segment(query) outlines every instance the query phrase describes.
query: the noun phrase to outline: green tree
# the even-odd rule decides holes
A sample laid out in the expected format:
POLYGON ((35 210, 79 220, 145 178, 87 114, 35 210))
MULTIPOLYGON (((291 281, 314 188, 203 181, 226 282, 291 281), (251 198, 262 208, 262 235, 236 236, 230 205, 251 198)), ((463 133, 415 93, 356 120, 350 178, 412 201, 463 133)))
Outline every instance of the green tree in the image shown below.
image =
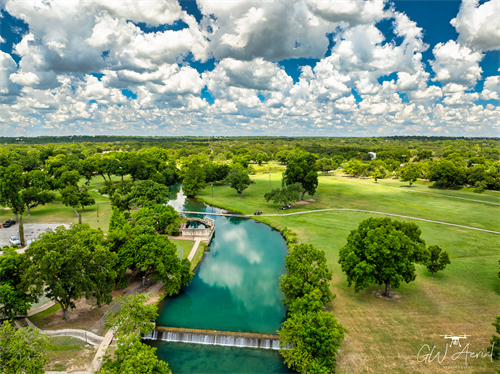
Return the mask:
POLYGON ((109 304, 112 300, 111 293, 116 275, 114 268, 117 255, 108 250, 102 231, 92 229, 86 224, 73 225, 68 229, 61 226, 54 232, 44 232, 40 238, 29 246, 24 255, 29 259, 23 277, 23 284, 27 285, 30 293, 38 295, 45 291, 46 296, 58 303, 61 307, 64 319, 68 320, 68 308, 75 308, 75 301, 84 296, 88 299, 95 294, 97 304, 99 308, 103 303, 109 304))
POLYGON ((42 190, 35 187, 31 187, 21 191, 21 197, 23 201, 27 208, 28 216, 31 212, 31 209, 39 205, 44 205, 51 202, 55 199, 55 195, 52 191, 42 190))
POLYGON ((265 154, 261 153, 258 153, 256 157, 256 162, 257 162, 260 167, 264 161, 266 161, 267 158, 265 154))
POLYGON ((365 174, 367 169, 367 165, 364 163, 360 161, 356 160, 350 160, 343 169, 344 173, 354 176, 358 177, 365 174))
POLYGON ((48 343, 48 339, 39 333, 39 331, 30 327, 24 327, 16 330, 11 324, 5 321, 0 327, 0 372, 3 374, 20 374, 24 373, 35 374, 41 374, 45 373, 44 367, 48 360, 44 352, 48 343))
POLYGON ((151 180, 141 180, 136 183, 132 189, 128 198, 131 203, 137 206, 147 207, 151 207, 158 204, 165 204, 169 201, 170 197, 169 189, 164 185, 155 182, 151 180))
POLYGON ((186 196, 193 197, 198 192, 206 187, 205 174, 201 165, 201 160, 195 156, 191 156, 187 164, 183 165, 181 170, 183 175, 183 190, 186 196))
POLYGON ((400 176, 402 181, 408 181, 410 186, 420 177, 422 176, 421 173, 421 169, 419 165, 415 163, 407 163, 401 170, 400 176))
MULTIPOLYGON (((133 213, 132 217, 136 227, 139 226, 150 226, 151 230, 151 234, 157 232, 161 234, 174 234, 178 235, 178 227, 185 221, 173 207, 169 205, 157 205, 151 208, 144 207, 133 213)), ((144 231, 150 231, 145 229, 144 231)))
POLYGON ((356 293, 374 283, 381 285, 385 284, 385 296, 389 297, 389 287, 398 288, 403 280, 407 283, 416 279, 415 263, 426 263, 428 254, 425 248, 425 242, 420 237, 421 232, 416 224, 391 220, 390 218, 370 218, 361 222, 357 230, 352 230, 347 239, 347 244, 339 251, 339 261, 342 271, 346 273, 349 287, 354 282, 356 293))
POLYGON ((134 373, 149 374, 172 374, 167 363, 157 358, 156 352, 156 348, 151 347, 142 343, 139 337, 132 335, 122 337, 118 339, 117 346, 113 358, 107 356, 99 373, 102 374, 130 374, 134 373))
POLYGON ((155 326, 152 321, 157 318, 158 314, 157 310, 158 302, 146 305, 145 304, 149 298, 146 295, 138 294, 139 295, 122 297, 117 300, 120 302, 120 310, 116 313, 111 312, 107 314, 106 323, 106 328, 114 327, 116 335, 128 335, 132 333, 136 333, 147 334, 154 330, 155 326))
POLYGON ((347 331, 336 319, 332 313, 315 310, 304 313, 300 312, 292 313, 290 317, 284 322, 281 328, 278 332, 280 336, 280 353, 288 367, 300 373, 323 373, 328 374, 334 371, 336 363, 336 356, 344 339, 344 335, 347 331))
POLYGON ((376 167, 372 173, 372 177, 373 177, 375 182, 377 183, 377 180, 385 178, 387 176, 387 172, 385 168, 381 167, 376 167))
POLYGON ((466 176, 464 168, 458 167, 453 163, 447 160, 440 160, 431 164, 430 169, 428 173, 428 180, 435 182, 435 185, 441 188, 447 188, 456 186, 461 185, 466 181, 466 176))
POLYGON ((295 299, 302 297, 318 288, 321 292, 321 299, 323 304, 327 304, 334 299, 335 295, 333 295, 329 288, 329 283, 332 279, 332 272, 327 268, 325 253, 317 249, 312 245, 302 244, 291 247, 290 252, 286 257, 286 262, 287 274, 283 275, 280 280, 280 288, 283 292, 285 296, 283 303, 289 307, 295 299))
POLYGON ((427 265, 427 269, 431 272, 431 276, 438 271, 444 270, 447 264, 451 264, 448 253, 445 251, 443 251, 439 246, 436 245, 428 247, 429 255, 429 259, 427 265))
POLYGON ((294 300, 291 304, 289 308, 289 314, 299 313, 303 313, 304 314, 310 312, 316 312, 321 311, 324 305, 321 299, 322 297, 322 292, 318 289, 314 289, 309 293, 305 294, 305 295, 294 300))
POLYGON ((0 316, 11 320, 18 316, 25 316, 33 303, 38 301, 36 295, 29 294, 26 286, 22 284, 22 267, 23 257, 13 248, 6 247, 0 257, 0 316))
POLYGON ((70 206, 74 208, 81 206, 83 211, 85 206, 89 206, 95 204, 95 200, 92 196, 87 190, 86 188, 82 187, 80 188, 73 185, 69 185, 61 191, 62 201, 65 205, 70 206))
POLYGON ((44 205, 47 203, 51 202, 55 199, 55 195, 53 192, 49 191, 50 187, 48 180, 48 176, 43 172, 39 170, 34 170, 27 173, 24 178, 24 188, 21 192, 21 197, 23 201, 27 208, 28 215, 30 215, 31 209, 39 205, 44 205))
MULTIPOLYGON (((57 178, 57 187, 61 189, 65 187, 66 186, 77 186, 80 179, 80 175, 77 171, 73 170, 66 170, 60 174, 57 178)), ((63 168, 66 169, 66 167, 63 168)))
POLYGON ((264 195, 266 202, 271 201, 275 203, 281 203, 284 205, 286 205, 300 200, 301 195, 304 191, 300 183, 296 183, 280 188, 274 189, 264 195))
POLYGON ((19 214, 23 214, 25 205, 20 192, 24 184, 23 171, 21 166, 16 164, 12 164, 7 167, 0 167, 0 205, 2 205, 11 208, 16 218, 16 222, 19 221, 19 214))
POLYGON ((321 158, 323 159, 319 159, 316 161, 318 169, 322 171, 325 176, 327 172, 333 169, 334 169, 334 164, 332 160, 333 159, 325 158, 321 158))
POLYGON ((81 161, 82 170, 81 174, 85 177, 87 181, 86 184, 88 186, 90 182, 91 179, 96 175, 98 166, 97 168, 96 160, 93 158, 87 158, 81 161))
POLYGON ((119 248, 118 254, 119 258, 119 273, 123 275, 128 268, 134 272, 134 276, 140 273, 145 277, 151 277, 165 283, 164 289, 169 296, 171 296, 178 293, 182 285, 188 285, 194 274, 190 271, 191 265, 187 259, 180 260, 177 255, 177 247, 165 237, 157 235, 143 234, 132 238, 119 248))
POLYGON ((240 165, 234 165, 225 180, 230 184, 230 187, 234 189, 239 193, 241 198, 243 192, 249 185, 253 183, 249 176, 247 171, 240 165))
POLYGON ((113 212, 110 218, 109 227, 109 231, 111 232, 124 227, 128 222, 120 211, 117 207, 113 207, 113 212))
POLYGON ((315 194, 318 183, 318 170, 316 164, 317 156, 305 152, 301 152, 288 157, 288 161, 287 168, 285 172, 285 180, 287 185, 289 184, 300 183, 304 190, 301 197, 302 201, 306 192, 311 196, 315 194))

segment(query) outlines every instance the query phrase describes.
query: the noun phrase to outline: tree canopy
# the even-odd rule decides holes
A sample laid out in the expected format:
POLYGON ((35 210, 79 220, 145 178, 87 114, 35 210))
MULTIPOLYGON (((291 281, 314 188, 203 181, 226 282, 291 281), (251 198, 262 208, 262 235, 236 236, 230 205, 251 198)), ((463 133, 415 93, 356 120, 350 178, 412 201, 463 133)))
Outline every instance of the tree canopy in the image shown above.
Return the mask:
POLYGON ((410 186, 420 177, 421 177, 421 171, 419 165, 414 163, 409 163, 403 167, 401 171, 401 180, 406 181, 408 181, 410 186))
POLYGON ((92 229, 87 224, 73 225, 68 229, 59 226, 55 232, 44 232, 39 239, 31 244, 23 255, 31 261, 25 261, 26 265, 22 282, 29 287, 29 293, 38 295, 45 291, 46 296, 58 303, 61 307, 64 319, 68 319, 68 308, 75 308, 74 301, 85 295, 87 299, 95 295, 98 306, 112 301, 111 293, 116 275, 114 267, 117 256, 107 248, 102 231, 92 229))
POLYGON ((41 374, 45 373, 44 367, 48 360, 44 351, 48 343, 48 339, 37 330, 30 327, 24 327, 16 330, 9 322, 4 322, 0 327, 0 372, 4 374, 19 374, 23 373, 36 374, 41 374))
POLYGON ((239 165, 234 165, 229 173, 226 178, 226 180, 230 185, 230 187, 236 190, 241 198, 243 192, 249 185, 253 183, 249 176, 247 171, 243 167, 239 165))
POLYGON ((119 374, 128 373, 155 374, 172 374, 167 363, 157 358, 156 353, 156 348, 151 347, 141 342, 140 338, 132 334, 119 338, 117 344, 117 349, 115 350, 113 359, 107 356, 99 373, 102 374, 119 374))
POLYGON ((187 285, 192 280, 193 274, 190 269, 191 265, 187 259, 179 259, 176 252, 177 250, 176 246, 165 237, 154 234, 142 234, 131 238, 124 243, 119 249, 118 253, 119 273, 122 274, 128 269, 147 277, 149 276, 157 280, 163 281, 165 284, 164 288, 167 294, 171 296, 178 293, 182 285, 187 285))
POLYGON ((206 187, 205 176, 199 157, 194 156, 190 158, 188 162, 182 166, 181 171, 183 178, 183 190, 186 195, 191 197, 195 195, 199 191, 206 187))
POLYGON ((332 279, 332 271, 327 267, 325 253, 317 249, 313 245, 301 244, 290 247, 290 252, 286 258, 286 267, 288 271, 280 280, 280 288, 283 292, 285 296, 283 303, 289 307, 295 299, 302 297, 316 289, 320 290, 322 303, 326 304, 335 298, 329 288, 329 283, 332 279))
POLYGON ((281 203, 285 205, 298 201, 301 197, 301 195, 304 191, 300 183, 294 183, 281 188, 274 189, 264 195, 266 202, 271 201, 275 203, 281 203))
POLYGON ((333 314, 319 310, 317 306, 321 304, 320 293, 316 293, 316 297, 312 296, 311 299, 316 299, 316 305, 309 310, 295 309, 284 323, 278 333, 280 336, 280 353, 288 367, 301 373, 323 373, 328 374, 334 371, 336 363, 336 356, 347 331, 336 319, 333 314))
POLYGON ((147 207, 151 207, 158 204, 165 204, 169 201, 170 197, 169 188, 150 179, 138 181, 133 187, 128 198, 132 204, 138 206, 147 207))
POLYGON ((432 277, 438 271, 444 270, 447 264, 451 264, 448 253, 445 251, 443 251, 438 245, 428 246, 429 258, 427 264, 427 268, 431 273, 432 277))
POLYGON ((117 313, 109 312, 106 319, 106 327, 109 328, 114 327, 116 335, 127 335, 131 333, 137 333, 146 334, 154 330, 155 325, 152 321, 158 316, 157 307, 158 307, 158 303, 145 304, 148 299, 147 295, 140 294, 133 296, 128 296, 120 298, 117 302, 120 302, 120 309, 117 313))
POLYGON ((386 286, 384 295, 389 297, 389 287, 398 288, 403 280, 407 283, 416 279, 415 263, 426 263, 428 254, 426 250, 424 240, 420 238, 421 231, 416 224, 391 220, 390 218, 370 218, 361 222, 356 230, 351 231, 347 239, 347 244, 339 251, 339 261, 342 271, 346 273, 349 287, 354 283, 356 293, 374 283, 386 286))
POLYGON ((33 303, 38 301, 37 295, 28 293, 27 286, 22 283, 23 265, 24 257, 17 253, 15 249, 6 247, 0 257, 0 316, 11 320, 18 316, 25 316, 33 303))
POLYGON ((296 183, 300 183, 304 190, 301 197, 302 201, 306 192, 312 196, 315 194, 318 183, 318 171, 316 163, 317 156, 304 152, 297 152, 288 156, 288 161, 287 168, 284 175, 285 179, 287 185, 296 183))

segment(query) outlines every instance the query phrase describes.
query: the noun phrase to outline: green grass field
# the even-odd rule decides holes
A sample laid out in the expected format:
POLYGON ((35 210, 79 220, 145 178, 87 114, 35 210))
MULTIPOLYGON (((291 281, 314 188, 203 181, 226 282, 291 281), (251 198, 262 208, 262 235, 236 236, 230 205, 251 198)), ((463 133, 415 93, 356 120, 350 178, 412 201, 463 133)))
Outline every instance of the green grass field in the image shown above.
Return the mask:
MULTIPOLYGON (((80 208, 76 210, 82 215, 82 222, 87 223, 94 229, 100 228, 105 232, 107 232, 112 211, 111 205, 108 198, 99 194, 97 190, 103 182, 102 176, 97 176, 92 179, 89 185, 88 190, 94 197, 96 204, 85 207, 84 211, 80 208)), ((45 205, 41 205, 31 209, 31 216, 24 212, 23 219, 23 223, 78 223, 78 217, 73 209, 61 203, 54 202, 45 205)), ((9 208, 0 208, 0 222, 12 218, 13 215, 9 208)), ((82 186, 85 185, 86 180, 83 177, 78 184, 82 186)), ((55 201, 61 201, 61 195, 57 193, 55 201)), ((113 177, 112 180, 117 181, 122 179, 119 177, 113 177)))
MULTIPOLYGON (((422 231, 422 236, 428 245, 437 244, 449 252, 452 264, 433 278, 424 266, 417 265, 417 280, 392 291, 397 296, 390 300, 380 297, 378 291, 383 287, 375 285, 359 293, 348 287, 345 275, 341 272, 338 257, 339 250, 346 242, 347 235, 364 219, 379 215, 357 212, 320 212, 286 217, 260 217, 256 219, 276 227, 287 227, 297 232, 300 242, 312 244, 325 251, 328 263, 334 274, 331 288, 337 296, 329 307, 343 325, 349 329, 338 363, 338 373, 492 373, 499 363, 490 363, 489 358, 468 359, 469 368, 464 369, 464 356, 453 362, 449 357, 442 363, 417 363, 417 355, 422 345, 427 344, 444 352, 446 341, 439 335, 450 334, 471 335, 467 340, 472 351, 485 350, 494 331, 492 323, 496 315, 500 314, 498 267, 500 235, 425 222, 415 221, 422 231)), ((498 206, 431 195, 419 194, 396 189, 379 187, 348 180, 337 180, 330 177, 320 177, 320 183, 315 201, 305 205, 297 205, 290 212, 328 208, 356 208, 411 216, 500 231, 498 206)), ((237 192, 225 186, 214 187, 214 199, 208 189, 199 194, 208 203, 249 214, 259 209, 266 213, 277 213, 278 205, 264 202, 263 196, 269 189, 269 175, 252 176, 256 183, 243 192, 244 198, 238 198, 237 192)), ((476 199, 478 194, 462 191, 446 191, 447 194, 476 199)), ((280 186, 280 175, 272 175, 272 188, 280 186)), ((405 185, 398 181, 385 181, 389 185, 405 185)), ((422 184, 417 188, 437 191, 422 184)), ((489 195, 493 202, 499 202, 498 198, 489 195)))

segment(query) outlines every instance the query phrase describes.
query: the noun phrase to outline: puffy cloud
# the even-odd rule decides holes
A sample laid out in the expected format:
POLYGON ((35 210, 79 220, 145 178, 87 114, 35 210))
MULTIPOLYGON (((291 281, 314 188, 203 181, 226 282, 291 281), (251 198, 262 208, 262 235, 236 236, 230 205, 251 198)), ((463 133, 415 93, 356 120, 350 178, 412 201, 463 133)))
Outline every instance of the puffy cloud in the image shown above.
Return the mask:
POLYGON ((226 58, 221 61, 211 73, 204 74, 209 81, 208 85, 210 90, 215 90, 222 85, 225 87, 229 86, 232 87, 246 88, 264 91, 274 91, 281 90, 286 87, 291 88, 292 83, 292 79, 276 64, 266 61, 262 58, 258 58, 251 61, 240 61, 230 58, 226 58))
POLYGON ((370 24, 391 16, 391 12, 387 10, 384 11, 385 4, 384 1, 368 0, 369 1, 355 0, 340 1, 329 0, 320 2, 307 0, 306 3, 310 10, 317 16, 333 23, 346 23, 352 26, 363 24, 370 24))
POLYGON ((452 19, 450 23, 454 26, 459 34, 458 42, 469 47, 474 50, 480 50, 484 51, 500 49, 500 0, 492 0, 484 2, 482 5, 478 6, 479 0, 463 0, 458 14, 456 18, 452 19))
POLYGON ((207 16, 204 21, 204 26, 213 30, 209 33, 210 43, 210 50, 217 59, 231 58, 249 61, 260 56, 271 61, 276 61, 287 58, 308 57, 322 58, 328 48, 328 40, 325 34, 334 31, 334 26, 328 21, 313 14, 304 2, 299 0, 254 3, 237 1, 229 2, 217 2, 209 0, 200 0, 199 6, 203 14, 207 16))
POLYGON ((473 86, 481 76, 482 70, 479 63, 484 56, 479 52, 474 52, 469 48, 453 41, 449 41, 445 44, 439 43, 434 47, 433 52, 435 60, 431 62, 432 69, 436 74, 434 81, 438 81, 442 83, 452 83, 461 84, 467 86, 473 86))
POLYGON ((483 90, 481 94, 481 98, 485 100, 500 100, 500 76, 491 76, 486 79, 484 85, 483 90))
POLYGON ((148 1, 144 0, 134 1, 104 1, 93 1, 93 5, 105 10, 113 17, 138 22, 144 22, 152 25, 167 24, 171 24, 182 16, 182 8, 176 0, 166 0, 148 1))
POLYGON ((0 102, 5 101, 7 96, 14 95, 18 95, 19 91, 18 87, 12 83, 16 83, 9 77, 17 72, 17 66, 15 62, 12 57, 8 54, 0 51, 0 102))

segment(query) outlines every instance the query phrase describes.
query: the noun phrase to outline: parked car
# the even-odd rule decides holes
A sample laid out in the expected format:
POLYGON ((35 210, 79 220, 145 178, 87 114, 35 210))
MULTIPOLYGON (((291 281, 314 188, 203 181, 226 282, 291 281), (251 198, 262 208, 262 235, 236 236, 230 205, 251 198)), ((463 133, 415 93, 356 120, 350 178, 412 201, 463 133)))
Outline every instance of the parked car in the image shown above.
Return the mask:
POLYGON ((11 219, 12 220, 8 220, 3 223, 2 226, 5 228, 12 226, 16 224, 16 221, 11 219))
POLYGON ((10 237, 9 242, 14 245, 21 245, 21 242, 19 238, 15 236, 11 236, 13 237, 10 237))

